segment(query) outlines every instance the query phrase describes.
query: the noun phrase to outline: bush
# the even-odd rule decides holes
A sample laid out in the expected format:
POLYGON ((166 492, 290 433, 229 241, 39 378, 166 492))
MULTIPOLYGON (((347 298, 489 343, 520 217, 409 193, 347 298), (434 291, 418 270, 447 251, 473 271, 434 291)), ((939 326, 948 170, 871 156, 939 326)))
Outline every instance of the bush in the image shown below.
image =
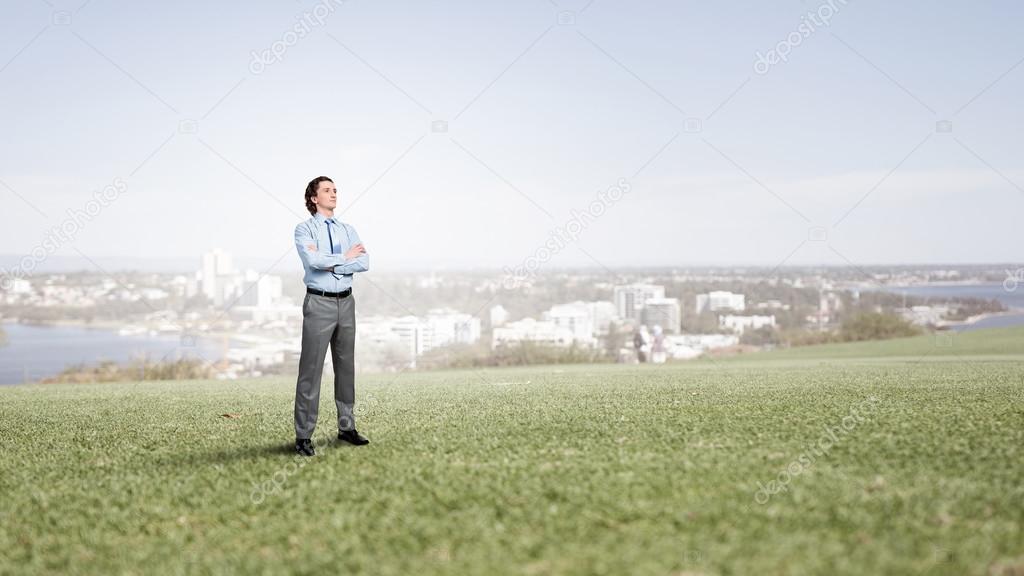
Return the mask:
POLYGON ((880 340, 913 336, 921 333, 920 329, 898 316, 873 312, 868 312, 856 315, 844 320, 839 330, 839 341, 846 341, 880 340))
POLYGON ((773 346, 779 344, 779 336, 776 329, 771 326, 763 326, 756 329, 746 330, 740 337, 740 343, 745 345, 762 346, 773 346))
POLYGON ((105 361, 92 367, 82 364, 72 366, 65 369, 59 374, 51 378, 44 379, 43 383, 88 383, 156 380, 179 380, 206 379, 214 377, 211 365, 197 359, 180 359, 172 362, 155 363, 144 360, 136 360, 126 365, 120 365, 113 361, 105 361))

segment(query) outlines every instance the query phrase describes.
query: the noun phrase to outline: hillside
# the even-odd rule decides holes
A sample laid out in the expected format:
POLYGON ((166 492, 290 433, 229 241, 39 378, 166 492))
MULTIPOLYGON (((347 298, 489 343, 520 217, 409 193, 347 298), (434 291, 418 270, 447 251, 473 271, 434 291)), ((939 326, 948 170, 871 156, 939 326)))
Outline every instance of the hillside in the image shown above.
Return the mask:
POLYGON ((949 362, 948 350, 905 361, 930 347, 924 339, 786 351, 748 359, 659 366, 581 366, 397 374, 358 378, 358 427, 373 443, 363 448, 333 444, 333 405, 329 381, 324 382, 317 457, 300 461, 291 455, 293 379, 0 387, 0 573, 184 573, 549 574, 1001 574, 1024 569, 1024 369, 1010 333, 958 336, 951 350, 984 360, 949 362))
POLYGON ((1024 326, 1014 326, 956 333, 948 331, 890 340, 841 343, 798 347, 729 357, 728 361, 754 361, 759 362, 789 360, 856 359, 878 359, 895 360, 900 358, 914 360, 922 358, 939 359, 954 359, 968 357, 1000 357, 1005 360, 1024 360, 1024 326))

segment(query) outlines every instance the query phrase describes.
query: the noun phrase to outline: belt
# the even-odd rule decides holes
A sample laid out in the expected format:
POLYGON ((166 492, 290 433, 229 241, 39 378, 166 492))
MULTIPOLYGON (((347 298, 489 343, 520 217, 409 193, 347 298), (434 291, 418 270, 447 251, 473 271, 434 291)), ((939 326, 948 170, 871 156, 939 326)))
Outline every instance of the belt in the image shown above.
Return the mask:
POLYGON ((347 289, 342 292, 330 292, 314 289, 307 286, 307 294, 319 295, 320 296, 336 298, 346 298, 351 294, 352 290, 351 288, 347 289))

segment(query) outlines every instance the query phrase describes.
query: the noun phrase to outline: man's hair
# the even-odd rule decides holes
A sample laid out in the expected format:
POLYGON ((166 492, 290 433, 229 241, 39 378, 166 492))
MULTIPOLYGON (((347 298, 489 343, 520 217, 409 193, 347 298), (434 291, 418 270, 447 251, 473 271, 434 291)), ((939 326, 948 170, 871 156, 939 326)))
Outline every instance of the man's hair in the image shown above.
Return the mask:
POLYGON ((333 180, 325 176, 319 176, 308 183, 305 193, 305 202, 307 210, 309 211, 311 215, 316 215, 316 205, 312 202, 312 198, 316 197, 318 188, 321 182, 326 181, 333 183, 333 180))

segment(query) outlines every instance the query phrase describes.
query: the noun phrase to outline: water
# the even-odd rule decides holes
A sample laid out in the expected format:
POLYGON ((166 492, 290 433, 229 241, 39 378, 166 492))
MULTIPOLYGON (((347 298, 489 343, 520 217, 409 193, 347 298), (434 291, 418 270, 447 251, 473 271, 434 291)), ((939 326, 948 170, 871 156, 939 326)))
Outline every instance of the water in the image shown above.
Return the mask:
POLYGON ((953 330, 959 332, 989 328, 1007 327, 1014 326, 1024 325, 1024 314, 1014 314, 1010 315, 1000 316, 986 318, 973 323, 952 327, 953 330))
POLYGON ((990 328, 1024 325, 1024 282, 1007 286, 1002 284, 890 286, 884 289, 889 292, 927 298, 936 303, 944 302, 952 298, 969 298, 994 299, 1000 302, 1010 309, 1014 309, 1020 312, 1003 316, 990 317, 971 324, 953 327, 957 332, 990 328))
POLYGON ((885 291, 896 293, 935 299, 937 301, 945 301, 951 298, 969 298, 992 299, 998 300, 1009 308, 1024 309, 1024 282, 1011 291, 1007 289, 1001 284, 955 285, 930 285, 896 286, 885 287, 885 291))
POLYGON ((0 384, 13 384, 37 380, 56 375, 65 368, 77 364, 95 365, 104 360, 125 363, 144 355, 154 361, 162 359, 171 361, 182 357, 199 358, 212 361, 222 358, 221 346, 215 341, 200 339, 193 345, 183 345, 178 335, 154 336, 141 335, 121 336, 114 330, 59 326, 37 326, 12 323, 3 323, 3 329, 7 336, 6 345, 0 346, 0 384))
MULTIPOLYGON (((124 363, 143 355, 155 360, 163 359, 172 360, 184 356, 201 358, 205 360, 218 360, 223 356, 222 343, 201 339, 192 346, 183 346, 177 335, 157 336, 121 336, 115 330, 57 326, 38 326, 4 323, 3 328, 7 336, 7 344, 0 347, 0 385, 33 381, 56 375, 65 368, 77 364, 94 365, 104 360, 124 363)), ((960 326, 953 328, 960 331, 1009 326, 1024 325, 1024 282, 1013 290, 1008 290, 1001 284, 959 285, 924 285, 887 287, 886 291, 933 299, 937 303, 956 297, 970 297, 999 300, 1009 308, 1019 310, 1016 314, 988 318, 970 325, 960 326)))

